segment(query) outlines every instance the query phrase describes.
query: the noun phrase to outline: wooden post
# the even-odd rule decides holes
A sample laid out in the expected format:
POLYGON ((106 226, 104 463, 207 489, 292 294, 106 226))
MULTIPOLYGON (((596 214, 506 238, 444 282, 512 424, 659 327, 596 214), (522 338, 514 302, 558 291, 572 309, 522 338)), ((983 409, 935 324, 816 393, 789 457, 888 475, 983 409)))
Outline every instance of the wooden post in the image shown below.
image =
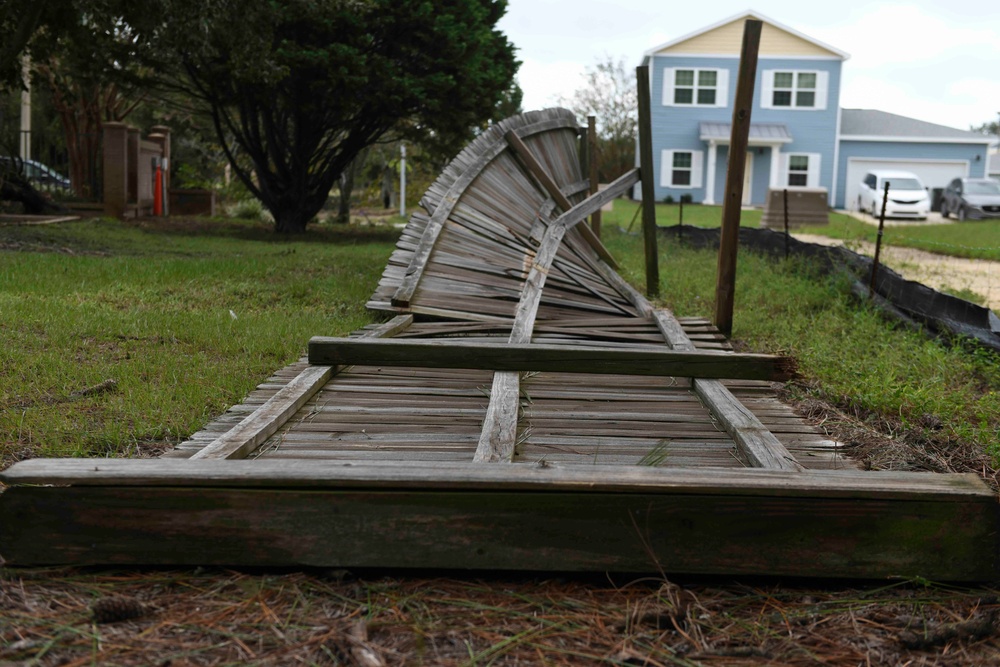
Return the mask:
MULTIPOLYGON (((589 178, 590 184, 590 194, 593 195, 597 193, 599 188, 597 145, 596 118, 593 116, 588 116, 587 150, 589 178)), ((597 210, 591 217, 591 227, 595 235, 600 239, 601 229, 601 211, 597 210)))
POLYGON ((638 118, 643 230, 646 270, 646 291, 648 296, 653 297, 659 295, 659 277, 656 233, 655 190, 652 148, 652 130, 648 66, 639 66, 636 70, 636 75, 638 98, 638 118))
POLYGON ((884 191, 878 230, 877 240, 870 281, 869 292, 870 297, 874 296, 875 292, 876 278, 879 265, 881 248, 884 230, 885 211, 887 203, 888 193, 890 186, 890 182, 886 181, 884 185, 884 191))
POLYGON ((714 324, 724 335, 729 336, 732 332, 737 252, 746 158, 762 22, 758 20, 747 20, 745 24, 732 120, 729 159, 724 197, 717 280, 714 324))

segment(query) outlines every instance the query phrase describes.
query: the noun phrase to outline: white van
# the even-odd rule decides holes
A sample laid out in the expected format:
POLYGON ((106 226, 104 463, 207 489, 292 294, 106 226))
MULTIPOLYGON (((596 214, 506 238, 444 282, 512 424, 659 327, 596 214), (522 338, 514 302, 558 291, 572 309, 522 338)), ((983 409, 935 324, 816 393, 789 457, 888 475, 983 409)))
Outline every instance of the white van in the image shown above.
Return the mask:
POLYGON ((874 170, 867 173, 862 182, 857 203, 859 211, 869 212, 873 217, 878 218, 882 209, 885 183, 889 182, 889 190, 885 210, 885 217, 915 218, 922 220, 926 219, 930 210, 930 198, 926 189, 918 177, 911 172, 892 170, 874 170))

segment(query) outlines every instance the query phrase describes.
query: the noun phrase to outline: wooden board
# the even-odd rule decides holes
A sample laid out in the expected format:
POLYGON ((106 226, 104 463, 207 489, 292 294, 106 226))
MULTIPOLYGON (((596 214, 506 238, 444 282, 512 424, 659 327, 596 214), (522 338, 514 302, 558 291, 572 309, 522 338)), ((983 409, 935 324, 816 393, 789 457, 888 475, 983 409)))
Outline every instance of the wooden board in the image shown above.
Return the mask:
POLYGON ((972 476, 907 474, 744 472, 601 468, 589 470, 535 466, 399 467, 238 462, 70 461, 51 463, 26 461, 3 473, 3 482, 13 485, 0 498, 0 522, 6 527, 0 553, 9 564, 133 564, 364 567, 421 567, 479 569, 755 574, 863 578, 912 577, 960 580, 988 580, 996 577, 997 506, 990 491, 972 476), (72 486, 38 487, 29 484, 42 479, 72 486))
POLYGON ((794 365, 789 358, 759 354, 688 351, 673 351, 664 347, 634 346, 623 348, 565 345, 488 343, 472 343, 454 340, 378 339, 362 340, 351 338, 313 337, 309 344, 309 363, 321 365, 350 365, 455 368, 475 368, 508 371, 553 371, 577 373, 748 379, 782 381, 792 377, 790 370, 794 365))

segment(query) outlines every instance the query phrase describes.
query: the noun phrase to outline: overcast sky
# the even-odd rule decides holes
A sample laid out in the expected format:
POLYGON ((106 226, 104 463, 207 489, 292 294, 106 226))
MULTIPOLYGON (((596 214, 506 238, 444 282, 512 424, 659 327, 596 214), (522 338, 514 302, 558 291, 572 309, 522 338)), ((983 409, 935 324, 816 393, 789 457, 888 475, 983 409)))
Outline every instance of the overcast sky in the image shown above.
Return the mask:
POLYGON ((706 3, 660 0, 509 0, 508 11, 499 26, 516 46, 522 64, 518 80, 524 92, 525 110, 554 106, 560 94, 568 97, 583 84, 582 73, 606 57, 624 58, 629 67, 636 67, 645 51, 751 9, 797 31, 850 54, 844 65, 840 107, 878 109, 961 129, 998 119, 1000 108, 1000 3, 996 0, 916 0, 909 2, 860 2, 856 0, 757 0, 752 6, 741 0, 715 0, 706 3))

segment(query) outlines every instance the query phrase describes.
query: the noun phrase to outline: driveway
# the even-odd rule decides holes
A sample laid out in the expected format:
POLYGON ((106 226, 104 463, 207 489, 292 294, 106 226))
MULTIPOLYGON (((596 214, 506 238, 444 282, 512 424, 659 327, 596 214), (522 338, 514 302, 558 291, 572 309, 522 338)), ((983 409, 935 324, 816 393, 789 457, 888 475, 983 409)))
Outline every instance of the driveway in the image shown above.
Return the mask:
MULTIPOLYGON (((947 219, 942 217, 940 213, 931 211, 928 215, 928 218, 924 221, 909 219, 901 219, 887 218, 885 221, 885 226, 914 226, 936 224, 953 224, 957 222, 954 218, 947 219)), ((852 210, 841 209, 837 209, 836 212, 850 216, 863 222, 877 226, 878 224, 878 219, 873 217, 869 214, 852 210)))

